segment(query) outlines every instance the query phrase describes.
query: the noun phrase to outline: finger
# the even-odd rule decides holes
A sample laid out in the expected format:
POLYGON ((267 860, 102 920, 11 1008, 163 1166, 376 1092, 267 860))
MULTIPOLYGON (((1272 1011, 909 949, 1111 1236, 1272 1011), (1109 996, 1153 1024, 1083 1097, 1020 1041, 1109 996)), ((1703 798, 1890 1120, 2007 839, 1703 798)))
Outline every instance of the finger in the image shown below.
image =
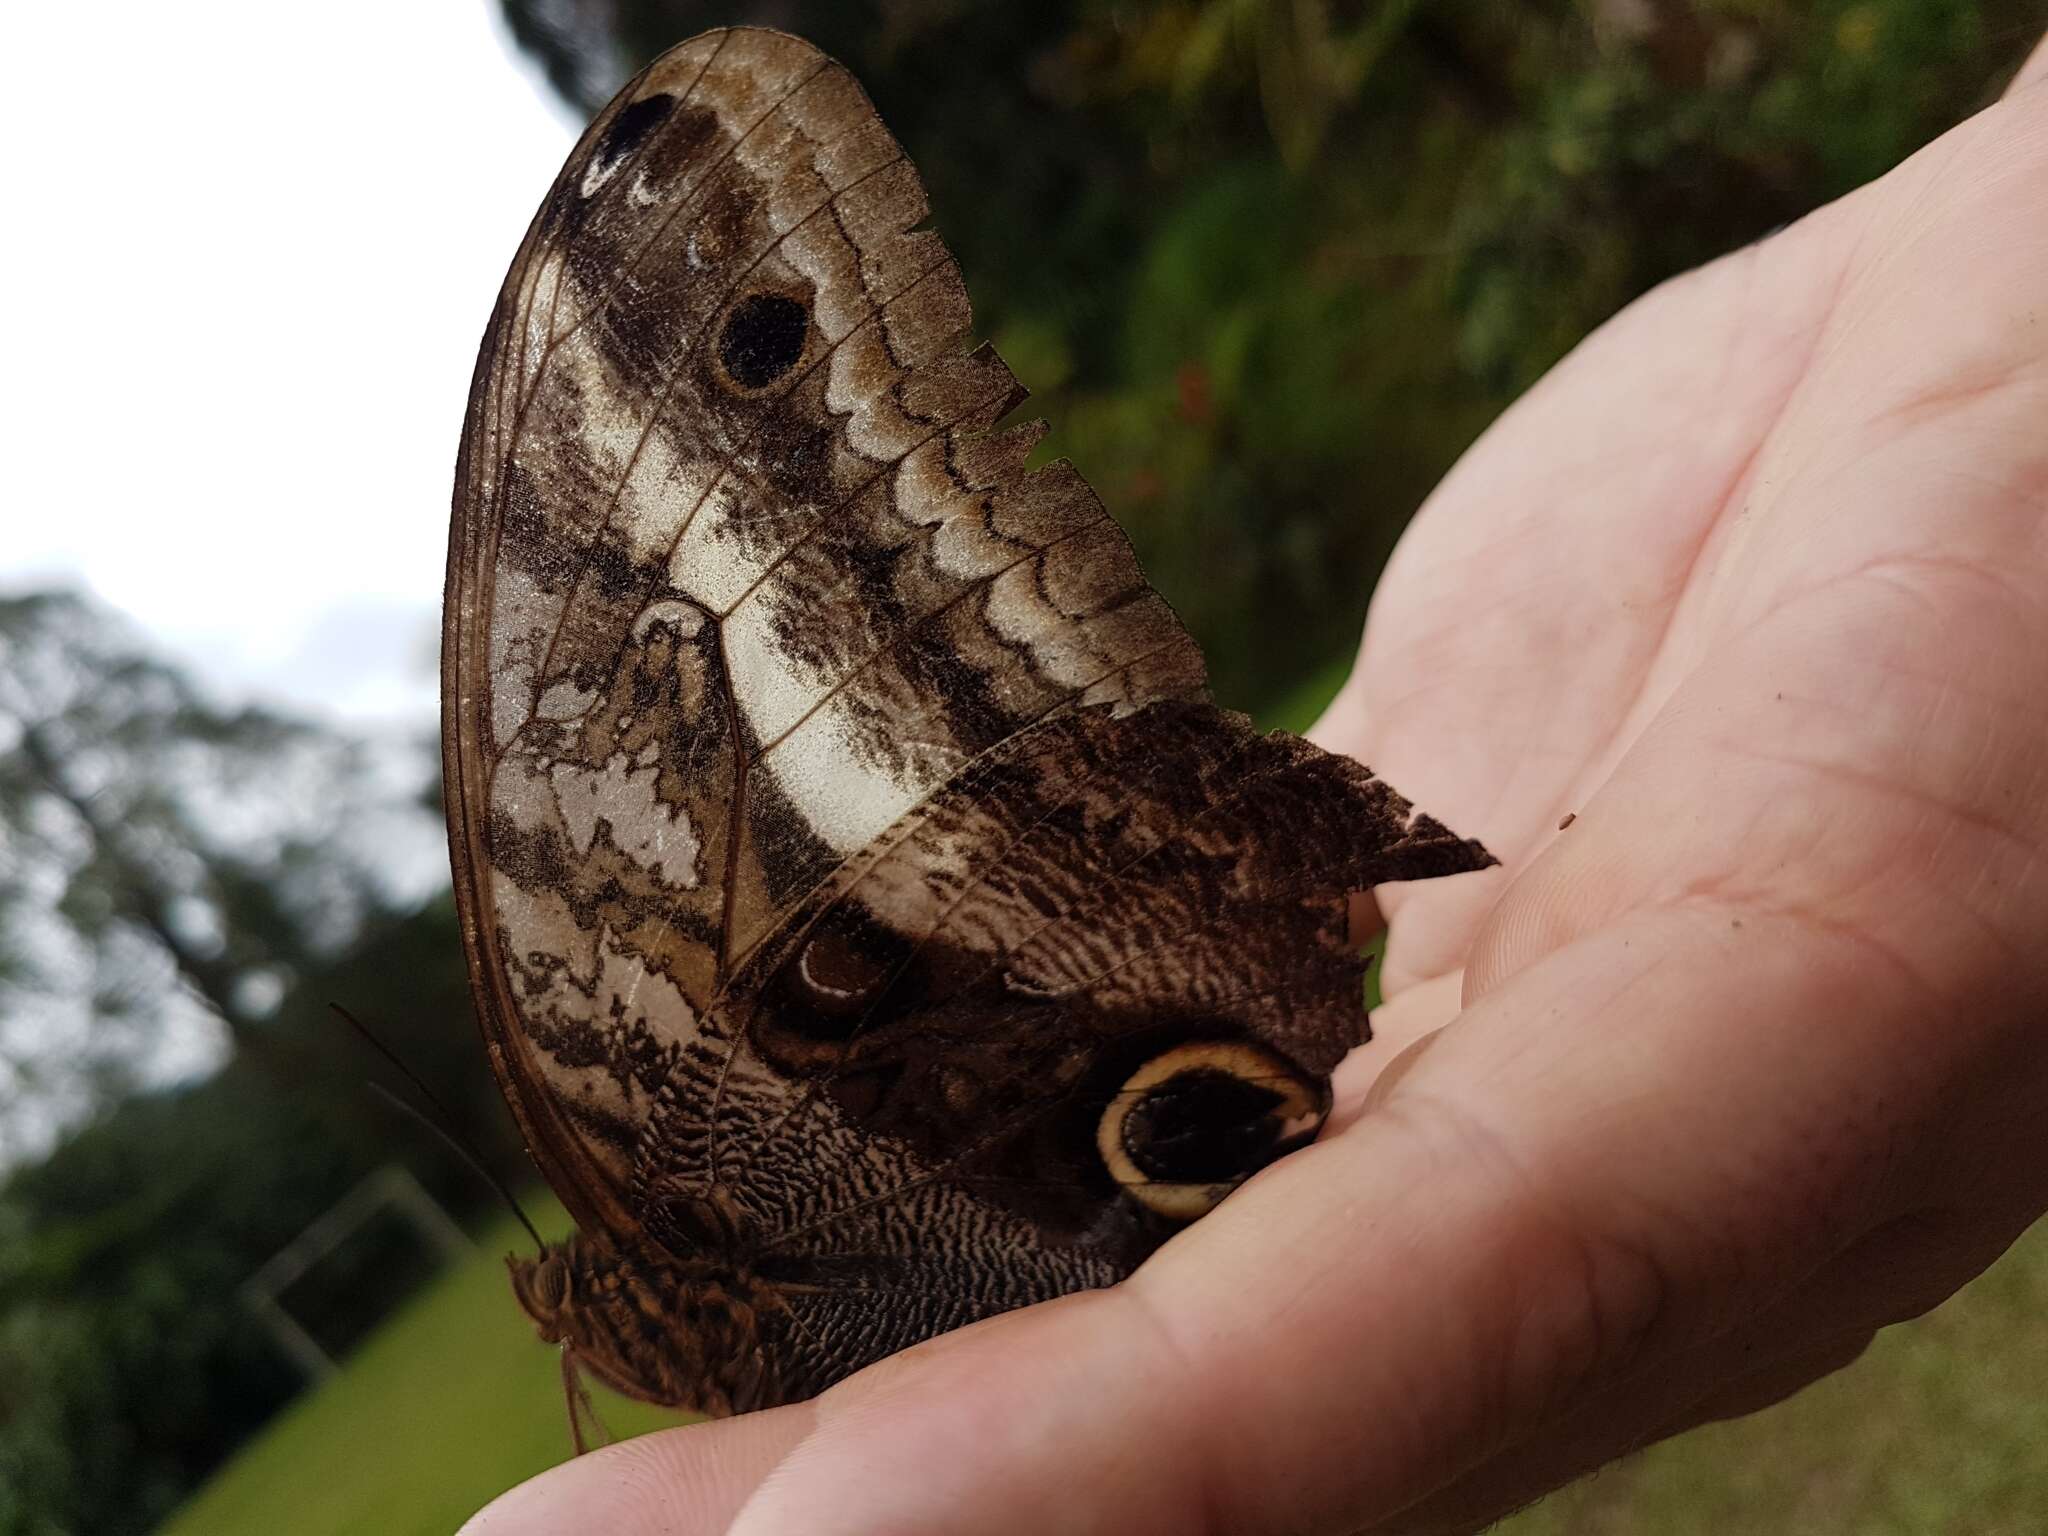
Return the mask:
POLYGON ((1048 1502, 1056 1501, 1092 1526, 1135 1535, 1206 1528, 1186 1515, 1200 1503, 1188 1495, 1200 1474, 1189 1443, 1175 1438, 1191 1423, 1173 1382, 1175 1360, 1135 1294, 1123 1288, 1064 1299, 936 1340, 861 1373, 820 1398, 815 1429, 776 1469, 733 1521, 731 1536, 769 1532, 834 1533, 1039 1532, 1048 1502))
MULTIPOLYGON (((1427 810, 1482 839, 1512 867, 1549 839, 1601 770, 1587 749, 1628 735, 1635 708, 1669 649, 1678 604, 1714 528, 1743 490, 1740 478, 1794 390, 1837 287, 1857 226, 1844 203, 1648 294, 1600 329, 1495 423, 1432 495, 1403 537, 1371 602, 1359 665, 1315 732, 1322 744, 1361 758, 1399 787, 1427 790, 1427 810)), ((1442 923, 1457 928, 1481 881, 1407 888, 1394 904, 1453 910, 1442 923)))
POLYGON ((1141 1536, 1210 1532, 1306 1532, 1355 1528, 1447 1479, 1490 1427, 1490 1383, 1531 1313, 1547 1318, 1571 1306, 1531 1274, 1578 1274, 1539 1219, 1532 1220, 1475 1161, 1455 1155, 1456 1133, 1387 1114, 1284 1162, 1166 1249, 1124 1287, 1025 1311, 935 1342, 848 1382, 819 1401, 816 1429, 780 1465, 734 1523, 733 1536, 889 1531, 894 1536, 971 1530, 991 1536, 1040 1532, 1047 1499, 1056 1496, 1077 1527, 1141 1536))
MULTIPOLYGON (((1368 891, 1351 893, 1348 940, 1361 947, 1388 933, 1378 973, 1379 992, 1391 1004, 1413 989, 1441 981, 1454 973, 1463 938, 1453 942, 1440 926, 1432 933, 1428 924, 1404 923, 1398 935, 1388 932, 1388 913, 1399 911, 1410 895, 1412 883, 1397 882, 1368 891)), ((1357 758, 1371 738, 1361 711, 1363 694, 1354 674, 1305 736, 1328 751, 1357 758)), ((1465 898, 1468 910, 1478 912, 1494 899, 1506 877, 1505 871, 1488 871, 1458 884, 1479 887, 1465 898)), ((1444 1018, 1455 1012, 1455 1006, 1435 1010, 1444 1018)), ((1434 813, 1447 814, 1441 804, 1424 807, 1434 813)), ((1383 1060, 1389 1053, 1375 1053, 1383 1060)))
POLYGON ((1660 1441, 1706 1423, 1739 1416, 1775 1405, 1827 1375, 1851 1365, 1867 1348, 1873 1335, 1864 1332, 1808 1341, 1799 1353, 1727 1375, 1730 1360, 1756 1359, 1743 1339, 1718 1341, 1712 1352, 1667 1363, 1595 1396, 1562 1422, 1479 1465, 1451 1485, 1374 1529, 1372 1536, 1457 1536, 1486 1527, 1504 1511, 1523 1507, 1551 1491, 1660 1441))
POLYGON ((714 1423, 687 1426, 638 1437, 571 1460, 505 1493, 465 1524, 458 1536, 559 1536, 565 1532, 596 1530, 619 1536, 721 1536, 747 1497, 809 1429, 813 1409, 805 1404, 714 1423))
POLYGON ((1708 1423, 1743 1417, 1778 1405, 1825 1378, 1853 1365, 1865 1354, 1876 1337, 1875 1331, 1862 1331, 1820 1340, 1763 1368, 1723 1384, 1664 1427, 1660 1438, 1681 1433, 1708 1423))
POLYGON ((1794 1284, 1739 1330, 1741 1355, 1722 1352, 1726 1369, 1761 1369, 1763 1363, 1794 1358, 1816 1346, 1814 1341, 1849 1335, 1863 1337, 1930 1312, 1988 1266, 2022 1233, 2027 1220, 1999 1220, 1953 1211, 1900 1218, 1859 1239, 1814 1274, 1794 1284))
POLYGON ((2004 93, 2008 99, 2048 79, 2048 37, 2044 37, 2036 46, 2004 93))
POLYGON ((1324 1136, 1336 1135, 1365 1112, 1375 1095, 1382 1096, 1419 1058, 1419 1053, 1436 1034, 1456 1016, 1462 988, 1461 971, 1416 984, 1371 1013, 1372 1039, 1367 1047, 1351 1052, 1339 1065, 1332 1078, 1334 1106, 1324 1136))
POLYGON ((1364 1527, 1409 1506, 1544 1426, 1630 1365, 1697 1345, 1754 1311, 1754 1277, 1811 1272, 1846 1243, 1834 1221, 1860 1221, 1861 1167, 1840 1118, 1874 1113, 1825 1068, 1839 1050, 1857 1051, 1856 1022, 1907 1004, 1862 953, 1763 940, 1752 955, 1717 916, 1668 910, 1569 943, 1492 993, 1434 1039, 1376 1113, 1272 1169, 1170 1244, 1123 1287, 1014 1315, 934 1343, 849 1382, 820 1400, 816 1424, 739 1514, 734 1536, 1037 1531, 1051 1482, 1077 1522, 1121 1532, 1310 1532, 1364 1527), (1800 1025, 1832 1010, 1850 1015, 1846 1038, 1820 1042, 1800 1025), (1726 987, 1740 965, 1744 1006, 1730 1009, 1726 987))
POLYGON ((1385 930, 1386 922, 1372 890, 1349 892, 1347 918, 1347 941, 1361 950, 1374 942, 1385 930))

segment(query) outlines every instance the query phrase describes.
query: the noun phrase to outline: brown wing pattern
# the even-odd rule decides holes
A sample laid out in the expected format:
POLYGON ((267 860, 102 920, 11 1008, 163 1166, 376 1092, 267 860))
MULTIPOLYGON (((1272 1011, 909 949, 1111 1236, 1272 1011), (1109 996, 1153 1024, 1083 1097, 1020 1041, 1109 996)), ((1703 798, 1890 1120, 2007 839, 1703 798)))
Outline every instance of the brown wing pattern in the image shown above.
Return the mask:
POLYGON ((529 1145, 581 1224, 625 1252, 726 1256, 777 1298, 768 1334, 791 1364, 748 1367, 733 1403, 800 1394, 939 1327, 1123 1274, 1180 1218, 1288 1141, 1237 1149, 1235 1170, 1210 1168, 1189 1128, 1254 1139, 1315 1120, 1328 1069, 1363 1033, 1360 960, 1342 942, 1347 890, 1476 866, 1486 859, 1353 765, 1289 738, 1263 738, 1207 704, 1200 655, 1087 485, 1067 463, 1026 468, 1043 426, 996 429, 1025 394, 991 348, 968 349, 969 303, 912 169, 851 76, 798 39, 742 27, 695 38, 653 63, 591 125, 545 201, 507 277, 479 359, 458 467, 444 640, 446 784, 456 885, 487 1044, 529 1145))
MULTIPOLYGON (((731 962, 771 931, 780 913, 957 769, 1021 724, 1077 702, 1129 703, 1200 692, 1200 654, 1143 579, 1120 532, 1069 465, 1024 471, 1038 429, 988 431, 1024 394, 991 349, 961 350, 970 314, 958 271, 936 236, 912 229, 928 212, 919 181, 850 75, 795 38, 738 28, 697 39, 658 60, 593 124, 550 194, 513 267, 483 348, 459 470, 446 634, 451 828, 496 1055, 530 1139, 586 1186, 619 1190, 654 1087, 689 1042, 731 962)), ((629 1214, 584 1203, 577 1215, 617 1224, 629 1214)))
MULTIPOLYGON (((1361 997, 1366 963, 1347 939, 1346 890, 1479 867, 1487 858, 1351 762, 1202 704, 1160 703, 1123 718, 1102 710, 1067 711, 1015 734, 917 807, 805 901, 735 975, 716 1016, 734 1048, 710 1070, 678 1070, 642 1143, 636 1193, 645 1210, 688 1208, 712 1185, 727 1191, 755 1238, 755 1267, 780 1281, 799 1338, 831 1341, 830 1359, 863 1363, 984 1315, 1121 1277, 1179 1225, 1177 1218, 1129 1198, 1097 1148, 1102 1117, 1144 1064, 1218 1042, 1250 1041, 1319 1095, 1335 1062, 1368 1035, 1361 997), (775 1093, 730 1093, 735 1076, 776 1084, 775 1093)), ((1228 1186, 1281 1148, 1255 1148, 1220 1180, 1228 1186)), ((795 1383, 812 1391, 834 1379, 830 1371, 795 1383)))

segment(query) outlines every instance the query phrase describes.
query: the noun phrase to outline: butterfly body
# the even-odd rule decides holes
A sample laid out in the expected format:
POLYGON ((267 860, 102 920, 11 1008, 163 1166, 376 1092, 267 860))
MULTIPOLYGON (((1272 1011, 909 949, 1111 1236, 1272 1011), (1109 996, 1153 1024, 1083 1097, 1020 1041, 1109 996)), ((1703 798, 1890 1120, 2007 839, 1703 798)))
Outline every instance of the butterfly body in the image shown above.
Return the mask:
POLYGON ((621 1254, 603 1239, 577 1235, 533 1258, 510 1261, 515 1295, 545 1341, 560 1345, 577 1364, 613 1390, 644 1401, 684 1406, 721 1416, 785 1399, 775 1376, 778 1308, 772 1295, 727 1254, 681 1262, 662 1256, 621 1254))
POLYGON ((1207 701, 1201 655, 1072 466, 1027 464, 1043 427, 997 428, 1024 393, 991 348, 964 346, 969 314, 957 267, 930 231, 918 179, 850 75, 793 37, 738 28, 683 43, 630 83, 575 149, 515 259, 481 351, 458 470, 444 646, 446 787, 456 887, 486 1045, 528 1145, 580 1226, 571 1244, 514 1265, 515 1292, 546 1335, 633 1396, 720 1413, 799 1398, 916 1340, 1013 1307, 1116 1280, 1261 1166, 1311 1140, 1329 1106, 1328 1073, 1365 1036, 1362 959, 1346 937, 1347 892, 1490 862, 1355 763, 1250 725, 1207 701))

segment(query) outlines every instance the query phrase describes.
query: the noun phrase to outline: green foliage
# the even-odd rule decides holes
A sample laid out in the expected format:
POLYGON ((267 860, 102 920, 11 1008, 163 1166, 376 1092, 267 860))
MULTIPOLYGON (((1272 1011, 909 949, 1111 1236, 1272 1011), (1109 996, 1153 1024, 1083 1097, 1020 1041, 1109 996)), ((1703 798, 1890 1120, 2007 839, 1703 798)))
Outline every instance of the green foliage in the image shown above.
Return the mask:
POLYGON ((808 35, 856 71, 917 163, 977 301, 977 314, 1054 420, 1053 449, 1073 456, 1132 534, 1152 576, 1204 643, 1221 696, 1258 706, 1352 647, 1376 572, 1408 516, 1485 423, 1591 329, 1652 284, 1755 239, 1891 165, 1984 100, 2040 21, 2038 0, 1436 0, 1066 0, 1002 7, 947 0, 780 0, 752 5, 673 0, 504 0, 514 29, 579 107, 593 111, 633 67, 705 27, 753 19, 808 35))
POLYGON ((196 1088, 133 1098, 0 1190, 0 1218, 11 1238, 0 1253, 0 1377, 6 1397, 0 1428, 0 1531, 146 1532, 231 1445, 260 1425, 297 1386, 291 1369, 241 1310, 236 1291, 257 1264, 294 1235, 308 1214, 334 1199, 354 1176, 353 1161, 305 1111, 272 1091, 267 1079, 233 1069, 196 1088))
MULTIPOLYGON (((459 935, 447 900, 413 914, 388 911, 362 856, 340 833, 418 810, 378 804, 363 754, 346 739, 260 710, 221 708, 86 601, 59 593, 0 599, 0 1011, 0 1129, 33 1137, 69 1120, 55 1151, 0 1183, 0 1533, 143 1532, 298 1389, 298 1376, 246 1311, 239 1290, 263 1262, 373 1167, 402 1155, 449 1201, 473 1203, 478 1185, 439 1146, 398 1122, 363 1090, 366 1055, 325 1008, 330 997, 418 1027, 397 1040, 449 1106, 455 1132, 509 1163, 506 1121, 468 1025, 459 935), (210 1022, 234 1047, 226 1071, 176 1088, 151 1088, 178 1032, 210 1022)), ((418 1241, 407 1231, 373 1228, 303 1280, 293 1309, 335 1349, 366 1333, 419 1279, 418 1241)))
POLYGON ((1696 5, 1585 6, 1583 14, 1635 18, 1596 26, 1577 19, 1521 32, 1512 55, 1512 111, 1486 140, 1466 147, 1471 192, 1454 223, 1450 297, 1459 313, 1458 352, 1468 370, 1517 393, 1592 327, 1653 284, 1733 249, 1882 174, 1945 127, 1985 103, 2039 23, 2039 6, 2018 0, 1841 0, 1799 7, 1748 0, 1703 0, 1696 5))

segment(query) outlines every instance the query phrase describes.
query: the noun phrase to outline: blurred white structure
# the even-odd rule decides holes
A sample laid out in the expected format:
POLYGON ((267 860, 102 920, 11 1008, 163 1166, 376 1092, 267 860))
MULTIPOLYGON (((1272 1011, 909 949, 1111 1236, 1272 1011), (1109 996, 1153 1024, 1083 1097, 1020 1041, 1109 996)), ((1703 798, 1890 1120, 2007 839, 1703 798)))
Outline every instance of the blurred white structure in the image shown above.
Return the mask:
POLYGON ((242 1287, 242 1299, 283 1350, 314 1383, 334 1374, 337 1364, 285 1307, 280 1297, 293 1283, 378 1215, 391 1210, 406 1220, 423 1241, 449 1263, 468 1257, 476 1247, 456 1222, 405 1167, 392 1163, 367 1177, 262 1266, 242 1287))

